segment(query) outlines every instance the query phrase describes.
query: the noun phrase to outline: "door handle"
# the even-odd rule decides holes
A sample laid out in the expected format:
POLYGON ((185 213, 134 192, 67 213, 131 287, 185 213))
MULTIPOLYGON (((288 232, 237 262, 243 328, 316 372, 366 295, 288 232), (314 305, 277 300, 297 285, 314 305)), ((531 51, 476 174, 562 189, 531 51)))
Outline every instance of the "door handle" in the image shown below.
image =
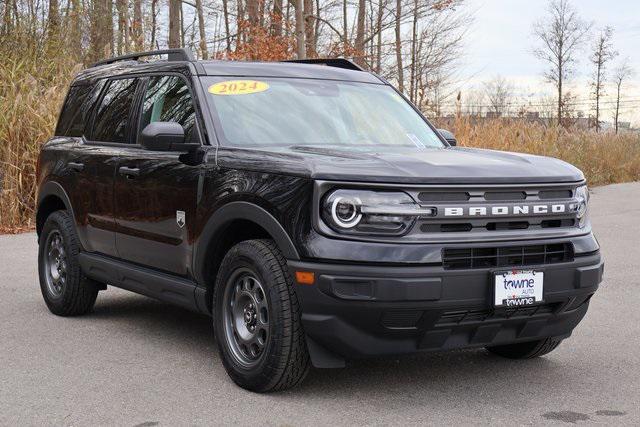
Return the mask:
POLYGON ((139 175, 140 173, 140 169, 138 168, 132 168, 124 166, 123 166, 118 169, 119 174, 122 175, 129 177, 134 177, 139 175))
POLYGON ((73 162, 69 162, 67 165, 71 170, 76 171, 81 171, 84 169, 84 165, 83 163, 73 162))

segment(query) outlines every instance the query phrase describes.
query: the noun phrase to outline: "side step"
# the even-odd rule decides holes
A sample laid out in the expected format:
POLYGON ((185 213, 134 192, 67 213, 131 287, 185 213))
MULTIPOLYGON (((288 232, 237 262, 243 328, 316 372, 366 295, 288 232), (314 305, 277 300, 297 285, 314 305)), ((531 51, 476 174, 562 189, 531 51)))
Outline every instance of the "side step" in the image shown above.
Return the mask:
POLYGON ((199 313, 210 314, 206 308, 205 293, 203 289, 197 286, 195 282, 182 278, 159 272, 122 261, 117 260, 104 256, 81 252, 79 256, 81 270, 86 276, 97 281, 186 308, 199 313))

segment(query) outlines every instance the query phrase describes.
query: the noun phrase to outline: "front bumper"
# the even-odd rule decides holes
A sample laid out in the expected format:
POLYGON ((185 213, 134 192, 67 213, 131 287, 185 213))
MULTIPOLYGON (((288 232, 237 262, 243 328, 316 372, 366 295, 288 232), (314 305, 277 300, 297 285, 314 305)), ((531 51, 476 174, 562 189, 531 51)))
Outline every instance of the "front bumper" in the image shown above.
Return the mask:
POLYGON ((529 341, 552 336, 567 337, 587 312, 589 300, 602 280, 604 264, 598 251, 591 254, 576 257, 573 262, 524 267, 544 271, 544 301, 541 305, 506 309, 494 309, 492 305, 492 269, 445 270, 442 266, 407 266, 347 265, 288 261, 292 278, 296 271, 310 271, 315 273, 315 285, 295 284, 296 291, 302 307, 302 323, 308 338, 312 360, 317 367, 339 366, 343 360, 386 355, 397 355, 422 351, 493 345, 529 341))

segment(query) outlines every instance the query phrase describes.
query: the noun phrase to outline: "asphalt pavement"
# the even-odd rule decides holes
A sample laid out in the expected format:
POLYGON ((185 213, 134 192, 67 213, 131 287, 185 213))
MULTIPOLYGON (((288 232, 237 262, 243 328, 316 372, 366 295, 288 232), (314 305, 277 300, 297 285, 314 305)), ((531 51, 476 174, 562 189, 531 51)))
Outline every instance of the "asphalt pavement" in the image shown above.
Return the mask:
POLYGON ((37 282, 35 234, 0 236, 0 425, 92 425, 144 426, 207 425, 418 425, 568 425, 573 424, 640 425, 640 182, 594 188, 591 209, 592 220, 606 260, 605 281, 591 303, 590 311, 571 337, 547 357, 526 361, 504 360, 479 349, 420 355, 407 358, 357 362, 342 370, 312 370, 302 387, 282 393, 262 395, 244 391, 233 384, 227 376, 218 357, 209 318, 115 288, 100 293, 93 313, 80 318, 61 318, 48 313, 37 282))

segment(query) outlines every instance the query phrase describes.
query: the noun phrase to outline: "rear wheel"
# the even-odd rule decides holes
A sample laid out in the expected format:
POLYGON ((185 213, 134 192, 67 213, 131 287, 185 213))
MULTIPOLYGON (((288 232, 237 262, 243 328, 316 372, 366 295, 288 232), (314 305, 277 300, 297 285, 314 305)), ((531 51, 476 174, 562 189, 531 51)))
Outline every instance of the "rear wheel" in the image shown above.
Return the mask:
POLYGON ((514 359, 527 359, 539 357, 549 353, 559 346, 563 340, 561 338, 552 337, 529 342, 487 347, 487 350, 502 357, 514 359))
POLYGON ((300 309, 283 257, 276 245, 271 240, 249 240, 235 245, 226 255, 219 270, 214 295, 214 326, 220 355, 226 370, 235 383, 248 390, 263 392, 287 389, 299 384, 307 374, 309 367, 309 358, 300 319, 300 309))
POLYGON ((99 284, 87 278, 81 273, 78 258, 79 252, 79 245, 72 217, 65 211, 56 211, 48 217, 42 230, 39 241, 38 265, 41 291, 46 304, 52 313, 61 316, 71 316, 85 314, 93 308, 99 289, 99 284))

